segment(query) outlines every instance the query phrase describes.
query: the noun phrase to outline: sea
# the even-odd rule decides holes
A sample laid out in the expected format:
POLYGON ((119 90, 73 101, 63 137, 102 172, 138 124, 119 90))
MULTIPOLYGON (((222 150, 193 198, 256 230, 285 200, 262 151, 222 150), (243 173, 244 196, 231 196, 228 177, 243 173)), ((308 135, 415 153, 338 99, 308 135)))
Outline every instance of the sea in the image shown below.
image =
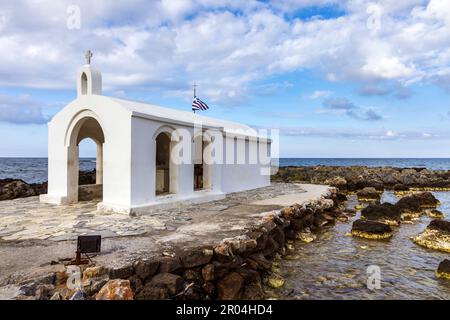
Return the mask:
MULTIPOLYGON (((433 170, 450 170, 450 158, 279 158, 279 167, 292 166, 315 166, 319 165, 330 166, 363 166, 376 167, 383 166, 416 168, 421 167, 433 170)), ((29 183, 38 183, 47 181, 47 158, 0 158, 0 179, 10 178, 21 179, 29 183)), ((95 158, 80 158, 80 170, 91 170, 95 168, 95 158)))

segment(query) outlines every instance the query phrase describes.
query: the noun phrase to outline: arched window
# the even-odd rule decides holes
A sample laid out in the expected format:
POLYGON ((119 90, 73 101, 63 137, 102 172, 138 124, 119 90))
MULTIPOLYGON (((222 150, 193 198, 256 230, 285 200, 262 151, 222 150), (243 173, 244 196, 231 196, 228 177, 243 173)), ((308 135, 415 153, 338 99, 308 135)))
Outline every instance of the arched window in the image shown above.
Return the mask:
POLYGON ((83 72, 81 78, 81 91, 82 95, 87 95, 87 82, 88 82, 86 73, 83 72))

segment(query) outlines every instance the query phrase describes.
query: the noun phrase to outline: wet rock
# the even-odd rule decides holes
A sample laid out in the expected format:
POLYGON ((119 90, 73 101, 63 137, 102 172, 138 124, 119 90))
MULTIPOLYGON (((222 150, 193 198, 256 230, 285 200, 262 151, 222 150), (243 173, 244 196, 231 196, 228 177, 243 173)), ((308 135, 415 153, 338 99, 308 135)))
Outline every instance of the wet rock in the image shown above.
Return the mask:
POLYGON ((401 210, 402 219, 408 219, 419 218, 424 212, 424 208, 435 208, 439 205, 439 201, 435 198, 431 192, 424 192, 422 193, 412 194, 401 198, 395 205, 401 210))
POLYGON ((357 196, 359 201, 368 202, 376 201, 380 200, 382 194, 373 187, 366 187, 361 190, 357 192, 357 196))
POLYGON ((444 214, 440 211, 436 209, 432 209, 430 210, 426 210, 426 212, 427 216, 431 218, 438 219, 444 218, 444 214))
POLYGON ((436 272, 436 276, 439 278, 450 280, 450 260, 446 259, 442 261, 441 261, 436 272))
POLYGON ((250 264, 254 269, 263 270, 269 270, 271 267, 271 263, 270 261, 266 259, 264 255, 260 253, 258 253, 250 256, 246 259, 246 263, 250 264))
MULTIPOLYGON (((180 258, 182 264, 184 268, 191 268, 203 265, 209 263, 213 256, 214 252, 212 249, 208 248, 203 248, 205 249, 188 250, 190 251, 184 253, 180 258)), ((255 245, 256 247, 256 243, 255 241, 255 245)))
POLYGON ((354 236, 360 237, 368 239, 386 239, 392 237, 393 232, 390 226, 381 222, 365 220, 359 219, 354 222, 352 226, 351 234, 354 236))
POLYGON ((395 205, 388 203, 381 204, 371 204, 364 208, 361 212, 361 216, 368 220, 376 221, 390 225, 400 225, 401 221, 401 213, 399 208, 395 205))
POLYGON ((131 288, 130 281, 128 280, 115 279, 107 282, 99 291, 96 296, 96 300, 133 300, 133 292, 131 288))
POLYGON ((281 287, 284 286, 285 282, 284 278, 277 274, 272 274, 267 278, 267 282, 268 286, 269 286, 276 289, 281 287))
POLYGON ((450 252, 450 222, 443 220, 432 220, 423 232, 417 236, 413 238, 413 242, 417 244, 430 249, 442 251, 446 252, 450 252))
POLYGON ((260 300, 264 299, 265 296, 263 288, 262 288, 260 283, 255 282, 247 285, 246 284, 243 292, 242 299, 247 300, 260 300))
POLYGON ((177 275, 169 273, 160 273, 153 277, 151 281, 147 282, 141 291, 136 297, 136 299, 144 300, 149 299, 149 300, 168 299, 172 297, 181 292, 184 288, 184 282, 183 278, 177 275))
POLYGON ((144 281, 155 274, 157 272, 159 265, 159 261, 149 260, 145 260, 144 259, 137 261, 134 265, 134 269, 137 276, 144 281))
POLYGON ((297 239, 303 242, 308 243, 313 241, 316 239, 316 235, 315 234, 311 232, 310 228, 305 228, 305 229, 298 233, 297 235, 297 239))
POLYGON ((232 272, 219 281, 217 286, 218 290, 218 300, 236 300, 241 299, 243 289, 244 281, 243 277, 238 273, 236 272, 232 272))

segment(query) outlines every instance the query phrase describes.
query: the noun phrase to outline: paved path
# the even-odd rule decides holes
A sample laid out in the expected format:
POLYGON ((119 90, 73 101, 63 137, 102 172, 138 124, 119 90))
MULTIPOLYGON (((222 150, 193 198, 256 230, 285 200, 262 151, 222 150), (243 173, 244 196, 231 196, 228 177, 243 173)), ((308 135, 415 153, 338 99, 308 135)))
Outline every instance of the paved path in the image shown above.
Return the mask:
POLYGON ((296 184, 275 183, 267 187, 249 191, 229 194, 225 199, 171 210, 161 210, 152 214, 133 217, 123 214, 115 214, 96 211, 94 202, 84 202, 73 205, 55 206, 39 203, 37 197, 4 201, 0 202, 0 277, 0 285, 25 278, 29 275, 50 267, 50 262, 73 257, 76 246, 76 236, 83 234, 102 234, 102 253, 95 258, 97 263, 111 266, 120 266, 144 256, 160 255, 162 251, 172 252, 177 249, 193 247, 205 244, 219 243, 222 239, 242 234, 243 230, 259 223, 267 213, 285 206, 320 197, 325 187, 316 187, 296 184))

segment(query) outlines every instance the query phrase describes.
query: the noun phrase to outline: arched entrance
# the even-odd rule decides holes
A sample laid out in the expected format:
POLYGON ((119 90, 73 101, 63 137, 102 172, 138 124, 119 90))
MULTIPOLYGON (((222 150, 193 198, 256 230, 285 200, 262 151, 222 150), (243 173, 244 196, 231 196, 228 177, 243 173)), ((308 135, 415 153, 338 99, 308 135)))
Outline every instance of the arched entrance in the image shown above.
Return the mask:
POLYGON ((103 146, 105 139, 103 130, 99 122, 92 116, 85 116, 78 119, 72 128, 68 149, 68 195, 72 202, 88 200, 102 200, 103 192, 103 146), (96 145, 95 173, 92 173, 80 175, 80 167, 79 144, 86 139, 91 139, 96 145))
POLYGON ((193 140, 194 144, 194 191, 201 190, 210 190, 212 186, 212 171, 211 156, 208 152, 208 147, 212 142, 212 138, 203 131, 195 136, 193 140))
POLYGON ((174 149, 179 140, 173 128, 167 126, 163 126, 156 131, 154 136, 156 149, 155 147, 155 195, 157 196, 170 194, 174 194, 178 192, 179 184, 178 178, 179 170, 177 162, 173 159, 174 149))

